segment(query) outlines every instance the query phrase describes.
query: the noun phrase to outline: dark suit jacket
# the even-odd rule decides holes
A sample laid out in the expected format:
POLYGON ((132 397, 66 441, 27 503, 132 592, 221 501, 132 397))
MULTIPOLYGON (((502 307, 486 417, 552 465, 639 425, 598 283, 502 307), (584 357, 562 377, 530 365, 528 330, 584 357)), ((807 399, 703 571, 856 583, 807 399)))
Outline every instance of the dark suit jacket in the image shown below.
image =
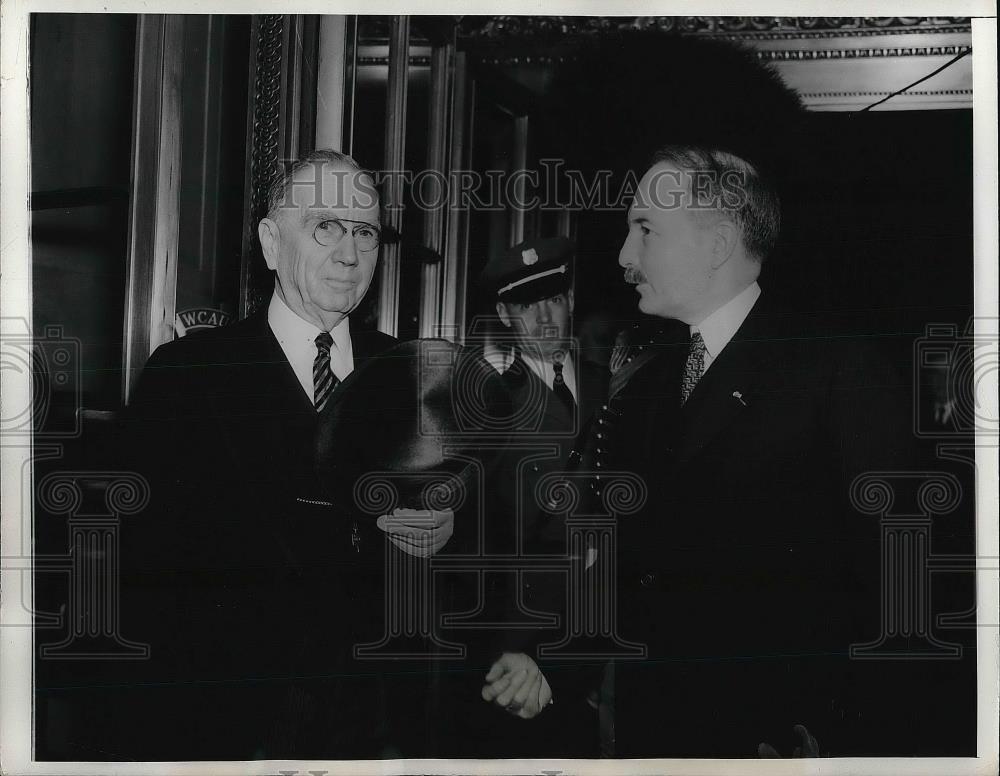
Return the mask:
MULTIPOLYGON (((321 503, 313 462, 316 413, 269 328, 265 310, 239 323, 173 341, 154 352, 139 379, 128 413, 132 443, 129 464, 148 474, 152 487, 151 507, 124 530, 122 559, 127 582, 122 618, 137 625, 153 650, 150 663, 123 669, 121 706, 125 720, 142 719, 118 750, 141 759, 243 759, 255 757, 373 757, 393 745, 381 704, 385 689, 370 667, 350 660, 352 644, 378 638, 374 614, 380 612, 381 546, 359 554, 351 544, 350 522, 321 503)), ((351 332, 356 369, 395 342, 381 333, 351 332)))
POLYGON ((504 375, 504 382, 510 392, 514 411, 525 421, 509 438, 511 452, 507 457, 503 474, 510 484, 497 494, 503 499, 515 493, 515 511, 519 515, 526 551, 531 552, 550 552, 552 543, 564 540, 564 529, 560 520, 554 523, 546 502, 539 490, 545 477, 565 472, 575 467, 574 453, 581 445, 596 410, 606 400, 609 373, 606 367, 578 357, 574 361, 577 389, 575 413, 571 413, 550 388, 521 361, 517 361, 504 375), (535 445, 552 447, 551 453, 528 452, 528 448, 535 445))
MULTIPOLYGON (((538 659, 537 644, 559 641, 565 625, 567 575, 563 572, 526 572, 519 576, 509 570, 485 574, 483 621, 515 623, 519 626, 485 627, 473 641, 470 677, 458 677, 450 684, 445 701, 455 717, 454 747, 443 754, 461 757, 596 757, 596 716, 585 702, 587 692, 597 685, 597 676, 579 671, 579 666, 538 659), (502 651, 525 652, 537 660, 553 691, 555 704, 530 721, 518 719, 478 698, 484 672, 502 651), (544 625, 543 619, 557 617, 559 624, 544 625)), ((546 508, 545 483, 575 468, 574 454, 594 412, 607 397, 607 368, 579 358, 573 361, 577 383, 577 411, 571 414, 555 395, 522 361, 517 361, 503 375, 510 397, 511 432, 486 484, 485 548, 490 554, 507 556, 558 555, 566 553, 563 517, 546 508)), ((472 598, 454 606, 457 610, 475 608, 479 592, 466 585, 465 593, 472 598)), ((471 547, 458 524, 450 551, 471 547)))
POLYGON ((841 337, 802 318, 784 316, 768 307, 765 295, 702 378, 683 407, 679 403, 679 384, 688 344, 663 345, 610 404, 603 469, 639 473, 649 494, 638 514, 618 517, 617 590, 620 635, 647 646, 647 659, 616 663, 616 757, 753 757, 762 741, 790 754, 794 740, 792 725, 802 723, 818 738, 824 753, 851 754, 859 701, 853 692, 848 645, 877 635, 863 629, 878 622, 878 519, 856 513, 848 502, 849 486, 858 473, 910 468, 909 379, 865 337, 841 337))

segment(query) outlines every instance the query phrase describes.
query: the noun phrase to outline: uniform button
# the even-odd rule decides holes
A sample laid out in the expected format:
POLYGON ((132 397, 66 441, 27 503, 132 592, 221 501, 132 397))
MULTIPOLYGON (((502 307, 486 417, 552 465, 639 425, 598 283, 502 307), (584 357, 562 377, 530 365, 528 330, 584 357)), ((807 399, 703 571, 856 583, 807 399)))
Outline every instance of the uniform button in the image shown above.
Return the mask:
POLYGON ((606 410, 608 409, 608 405, 606 404, 602 406, 602 410, 606 410))
POLYGON ((652 573, 646 573, 641 576, 640 580, 640 584, 644 587, 648 587, 652 585, 656 580, 656 575, 652 573))
POLYGON ((536 473, 540 470, 539 469, 538 465, 533 465, 532 467, 532 471, 536 473))
POLYGON ((596 435, 598 439, 603 439, 603 434, 601 433, 597 433, 597 435, 596 435))
POLYGON ((599 469, 602 465, 600 461, 597 461, 596 464, 596 465, 599 469))

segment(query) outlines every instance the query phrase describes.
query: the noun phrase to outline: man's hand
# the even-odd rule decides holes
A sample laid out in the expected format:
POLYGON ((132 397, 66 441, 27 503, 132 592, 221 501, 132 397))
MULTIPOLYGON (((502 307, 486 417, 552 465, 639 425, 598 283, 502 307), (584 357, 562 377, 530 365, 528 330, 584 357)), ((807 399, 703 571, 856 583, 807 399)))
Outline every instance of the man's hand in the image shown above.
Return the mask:
POLYGON ((453 535, 454 529, 454 511, 417 510, 401 508, 397 508, 389 515, 382 515, 376 522, 377 527, 387 534, 388 539, 399 549, 415 557, 427 558, 441 550, 453 535))
POLYGON ((552 702, 552 692, 546 679, 532 658, 523 653, 504 653, 491 667, 485 678, 486 683, 481 693, 484 700, 494 703, 509 712, 523 719, 530 719, 539 714, 552 702))
MULTIPOLYGON (((811 735, 804 725, 798 724, 793 726, 793 730, 799 737, 802 743, 801 746, 796 746, 791 757, 798 758, 816 758, 820 757, 819 745, 817 739, 811 735)), ((782 756, 775 748, 768 744, 763 742, 758 745, 758 757, 765 758, 780 758, 782 756)))

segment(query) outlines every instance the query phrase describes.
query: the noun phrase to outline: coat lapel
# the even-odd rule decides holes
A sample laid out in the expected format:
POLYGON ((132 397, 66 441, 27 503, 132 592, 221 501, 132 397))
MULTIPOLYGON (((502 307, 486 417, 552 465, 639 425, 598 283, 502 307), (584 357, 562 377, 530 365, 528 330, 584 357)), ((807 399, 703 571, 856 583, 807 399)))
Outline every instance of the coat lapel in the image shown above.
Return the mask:
POLYGON ((248 460, 243 463, 249 472, 265 464, 273 475, 285 467, 298 467, 289 454, 301 448, 301 438, 315 422, 315 410, 267 323, 266 309, 248 318, 227 346, 227 368, 223 376, 229 385, 219 399, 224 403, 216 407, 216 417, 228 419, 224 426, 237 457, 258 456, 257 451, 263 451, 263 460, 248 460), (247 435, 253 435, 253 440, 247 439, 247 435))
POLYGON ((260 373, 262 380, 269 390, 265 392, 277 413, 314 411, 312 401, 303 389, 293 369, 268 324, 265 309, 254 323, 252 339, 248 341, 248 359, 253 359, 261 366, 260 373))
POLYGON ((697 456, 715 438, 751 407, 756 397, 755 393, 763 380, 770 380, 776 355, 773 335, 769 330, 767 315, 758 309, 759 301, 734 336, 699 381, 679 413, 679 430, 675 452, 677 463, 682 464, 697 456))

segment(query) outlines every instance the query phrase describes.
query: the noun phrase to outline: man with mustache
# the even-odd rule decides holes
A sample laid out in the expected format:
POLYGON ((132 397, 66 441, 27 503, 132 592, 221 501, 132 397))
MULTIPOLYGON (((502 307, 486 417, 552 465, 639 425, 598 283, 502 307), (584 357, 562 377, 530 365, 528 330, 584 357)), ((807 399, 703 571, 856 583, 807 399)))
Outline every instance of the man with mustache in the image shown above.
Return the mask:
POLYGON ((645 486, 640 512, 618 518, 616 597, 622 636, 647 648, 645 659, 614 663, 615 757, 738 757, 867 753, 860 694, 848 648, 878 636, 877 527, 848 502, 852 479, 865 471, 908 470, 909 388, 888 359, 862 337, 835 337, 826 321, 788 314, 757 280, 779 234, 780 204, 775 189, 757 165, 721 147, 667 146, 657 153, 641 180, 627 215, 628 232, 618 258, 626 281, 636 287, 639 311, 662 320, 666 328, 615 364, 608 406, 599 415, 588 463, 596 471, 638 473, 645 486))
MULTIPOLYGON (((349 155, 318 149, 275 176, 268 195, 268 210, 257 226, 263 257, 276 278, 270 303, 240 322, 166 343, 148 359, 129 406, 138 465, 152 480, 152 507, 132 535, 126 533, 122 557, 133 577, 130 618, 144 617, 153 657, 142 675, 144 701, 155 708, 136 730, 117 750, 140 759, 360 758, 398 756, 402 743, 383 723, 385 686, 369 667, 352 659, 352 646, 380 637, 382 600, 373 600, 369 555, 360 554, 350 522, 324 502, 313 461, 317 417, 350 373, 394 344, 394 339, 379 332, 352 330, 350 316, 364 298, 376 269, 381 237, 379 199, 372 179, 349 155)), ((451 536, 452 512, 434 512, 434 525, 410 525, 412 513, 401 509, 378 523, 401 551, 422 556, 438 551, 451 536)))

